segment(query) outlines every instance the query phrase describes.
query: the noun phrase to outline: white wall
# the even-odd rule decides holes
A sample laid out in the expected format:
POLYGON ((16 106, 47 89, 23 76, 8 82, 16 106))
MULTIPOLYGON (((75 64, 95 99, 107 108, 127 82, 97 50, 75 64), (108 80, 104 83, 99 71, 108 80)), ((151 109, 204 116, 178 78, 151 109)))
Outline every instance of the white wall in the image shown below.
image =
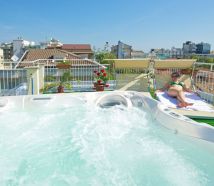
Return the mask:
POLYGON ((2 61, 4 57, 3 54, 3 49, 0 48, 0 61, 2 61))
POLYGON ((23 48, 23 40, 21 39, 16 39, 18 40, 13 40, 13 54, 15 54, 15 55, 20 53, 22 48, 23 48))
POLYGON ((22 56, 24 52, 24 48, 30 46, 34 46, 35 44, 35 42, 32 42, 21 39, 15 39, 17 40, 13 40, 13 55, 18 56, 16 57, 21 58, 21 56, 22 56))
POLYGON ((0 48, 0 69, 1 69, 5 68, 3 67, 3 63, 2 62, 4 58, 3 53, 3 49, 0 48))

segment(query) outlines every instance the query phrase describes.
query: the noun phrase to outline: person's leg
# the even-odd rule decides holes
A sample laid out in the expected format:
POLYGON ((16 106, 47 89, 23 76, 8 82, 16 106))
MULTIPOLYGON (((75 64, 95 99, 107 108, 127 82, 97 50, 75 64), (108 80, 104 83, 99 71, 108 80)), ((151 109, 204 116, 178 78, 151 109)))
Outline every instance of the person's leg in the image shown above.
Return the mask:
POLYGON ((181 107, 186 107, 187 105, 185 99, 185 97, 183 91, 180 91, 179 89, 177 97, 178 102, 177 106, 178 104, 178 107, 183 108, 181 107))
POLYGON ((171 90, 170 88, 167 92, 167 94, 171 97, 177 97, 178 95, 178 91, 173 89, 171 90))
POLYGON ((177 103, 178 107, 185 107, 185 104, 183 99, 181 99, 183 98, 179 96, 179 90, 173 89, 169 89, 167 93, 168 95, 177 99, 178 103, 178 105, 177 103))
POLYGON ((178 102, 178 107, 185 107, 193 104, 191 103, 187 103, 185 100, 185 96, 183 91, 181 90, 171 89, 167 92, 169 96, 177 98, 178 102))
POLYGON ((183 91, 178 91, 177 99, 178 97, 179 101, 183 102, 187 102, 185 100, 185 96, 183 91))
POLYGON ((181 106, 186 106, 184 107, 189 106, 193 105, 193 103, 189 103, 185 101, 185 96, 183 91, 178 91, 178 94, 177 99, 181 102, 181 106))

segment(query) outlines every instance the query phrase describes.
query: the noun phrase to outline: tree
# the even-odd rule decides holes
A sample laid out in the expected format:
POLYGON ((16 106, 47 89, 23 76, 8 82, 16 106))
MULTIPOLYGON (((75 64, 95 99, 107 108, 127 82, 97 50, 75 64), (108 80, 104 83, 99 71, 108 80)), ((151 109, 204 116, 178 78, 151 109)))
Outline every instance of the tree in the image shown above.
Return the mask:
POLYGON ((197 62, 201 62, 210 63, 214 63, 214 58, 209 58, 205 56, 201 56, 193 55, 192 54, 191 59, 197 59, 197 62))
POLYGON ((206 63, 213 63, 213 58, 207 58, 206 61, 206 63))
POLYGON ((111 59, 115 59, 116 57, 115 55, 109 52, 103 51, 101 52, 99 52, 95 53, 95 57, 96 61, 100 63, 101 64, 109 64, 105 66, 107 67, 106 70, 107 74, 108 72, 108 78, 112 80, 113 79, 115 79, 114 74, 114 67, 113 69, 114 60, 108 60, 111 59), (104 59, 109 59, 107 60, 104 59))
POLYGON ((108 61, 104 59, 114 59, 117 57, 115 55, 110 52, 106 52, 102 51, 102 52, 95 53, 95 59, 101 64, 109 64, 113 63, 113 60, 108 61))

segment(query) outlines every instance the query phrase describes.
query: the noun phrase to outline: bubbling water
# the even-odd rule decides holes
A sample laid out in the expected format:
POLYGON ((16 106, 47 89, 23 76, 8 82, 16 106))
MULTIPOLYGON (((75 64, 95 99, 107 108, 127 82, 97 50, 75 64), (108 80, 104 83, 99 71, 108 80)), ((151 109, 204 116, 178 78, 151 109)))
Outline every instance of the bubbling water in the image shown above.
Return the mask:
POLYGON ((213 185, 214 181, 211 175, 214 169, 212 156, 177 136, 162 128, 150 117, 149 113, 137 108, 122 108, 118 106, 107 109, 102 109, 89 104, 80 104, 76 103, 70 107, 33 110, 29 111, 25 110, 6 112, 0 115, 0 186, 14 185, 21 186, 50 186, 91 185, 95 186, 114 185, 118 186, 157 185, 180 185, 184 186, 195 185, 213 185), (202 157, 194 157, 198 153, 202 157))

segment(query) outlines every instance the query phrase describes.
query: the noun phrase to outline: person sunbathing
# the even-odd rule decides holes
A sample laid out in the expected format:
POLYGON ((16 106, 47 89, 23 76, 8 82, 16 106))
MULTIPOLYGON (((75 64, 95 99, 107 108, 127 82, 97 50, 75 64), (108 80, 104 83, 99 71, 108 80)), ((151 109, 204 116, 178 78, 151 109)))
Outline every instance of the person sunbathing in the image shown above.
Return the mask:
POLYGON ((184 91, 189 92, 193 92, 188 88, 187 88, 185 84, 183 82, 179 81, 180 75, 178 72, 174 72, 171 74, 171 78, 172 80, 164 85, 164 87, 156 91, 163 91, 167 90, 167 94, 171 97, 177 98, 178 102, 178 104, 177 106, 181 108, 184 107, 193 105, 193 103, 190 103, 186 102, 185 98, 184 91))

